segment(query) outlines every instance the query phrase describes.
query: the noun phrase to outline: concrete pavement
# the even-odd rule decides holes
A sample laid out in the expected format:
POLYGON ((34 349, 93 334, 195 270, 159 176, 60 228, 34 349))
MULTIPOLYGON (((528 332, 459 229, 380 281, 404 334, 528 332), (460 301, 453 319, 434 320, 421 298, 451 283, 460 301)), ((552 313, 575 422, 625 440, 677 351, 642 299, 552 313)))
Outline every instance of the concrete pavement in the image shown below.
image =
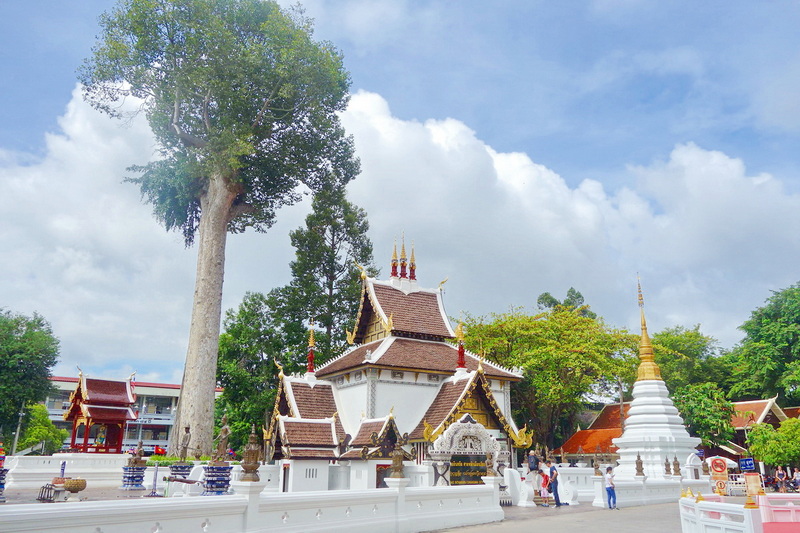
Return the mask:
POLYGON ((515 533, 539 531, 549 533, 680 533, 681 529, 679 509, 678 502, 626 508, 617 511, 592 507, 590 504, 544 508, 504 507, 505 520, 496 523, 450 529, 444 531, 461 533, 474 532, 501 533, 515 533))

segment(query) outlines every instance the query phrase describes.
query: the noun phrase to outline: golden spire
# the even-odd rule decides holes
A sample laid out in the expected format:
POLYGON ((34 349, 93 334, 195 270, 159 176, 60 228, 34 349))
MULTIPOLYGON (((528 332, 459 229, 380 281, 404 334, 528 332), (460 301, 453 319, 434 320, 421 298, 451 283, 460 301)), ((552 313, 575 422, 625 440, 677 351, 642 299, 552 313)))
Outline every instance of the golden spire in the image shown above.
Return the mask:
POLYGON ((411 249, 410 264, 415 265, 415 250, 414 243, 412 240, 411 249))
POLYGON ((313 327, 313 323, 312 322, 312 326, 309 331, 309 342, 308 346, 312 348, 316 347, 314 331, 313 327))
POLYGON ((396 261, 398 258, 397 254, 396 237, 395 239, 393 248, 392 259, 394 261, 396 261))
POLYGON ((637 375, 637 381, 652 380, 662 380, 660 370, 654 359, 654 353, 650 338, 647 329, 646 320, 644 310, 644 302, 639 278, 637 278, 638 299, 641 317, 641 338, 639 346, 639 351, 640 363, 637 375))

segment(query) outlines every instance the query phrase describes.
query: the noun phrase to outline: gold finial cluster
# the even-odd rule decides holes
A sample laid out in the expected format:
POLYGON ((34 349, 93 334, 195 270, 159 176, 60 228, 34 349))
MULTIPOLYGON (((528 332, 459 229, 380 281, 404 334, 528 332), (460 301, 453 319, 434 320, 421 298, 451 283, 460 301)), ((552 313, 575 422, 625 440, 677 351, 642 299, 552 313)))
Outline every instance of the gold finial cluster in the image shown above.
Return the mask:
POLYGON ((640 308, 641 320, 641 338, 639 346, 639 351, 640 363, 637 374, 637 381, 652 380, 662 380, 661 376, 660 369, 655 362, 653 347, 648 333, 644 309, 644 303, 640 281, 637 276, 638 299, 640 308))
POLYGON ((309 341, 308 345, 310 348, 314 348, 316 346, 314 330, 314 320, 312 319, 310 323, 309 334, 309 341))

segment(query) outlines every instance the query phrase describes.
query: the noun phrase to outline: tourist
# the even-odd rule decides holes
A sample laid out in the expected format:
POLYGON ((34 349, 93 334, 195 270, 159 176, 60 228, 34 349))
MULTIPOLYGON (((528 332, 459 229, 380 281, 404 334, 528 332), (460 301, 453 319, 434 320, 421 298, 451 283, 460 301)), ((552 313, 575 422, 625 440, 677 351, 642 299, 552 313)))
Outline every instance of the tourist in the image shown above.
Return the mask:
POLYGON ((530 450, 528 458, 528 467, 530 475, 534 475, 540 471, 539 465, 540 461, 534 450, 530 450))
POLYGON ((618 509, 616 503, 616 499, 614 479, 613 468, 610 466, 606 468, 605 479, 605 486, 607 494, 608 502, 608 509, 618 509))
POLYGON ((796 491, 800 491, 800 468, 796 467, 794 469, 793 477, 794 487, 796 491))
POLYGON ((777 481, 778 488, 780 493, 786 493, 786 483, 787 475, 782 466, 778 466, 776 472, 775 477, 777 481))
POLYGON ((539 470, 538 474, 541 478, 540 489, 540 496, 542 501, 541 506, 545 507, 549 507, 549 494, 548 487, 550 483, 550 478, 543 470, 539 470))
POLYGON ((559 474, 556 466, 551 460, 547 460, 546 464, 549 470, 550 484, 549 488, 549 492, 553 495, 555 502, 555 506, 558 507, 562 506, 560 499, 558 491, 558 478, 559 474))

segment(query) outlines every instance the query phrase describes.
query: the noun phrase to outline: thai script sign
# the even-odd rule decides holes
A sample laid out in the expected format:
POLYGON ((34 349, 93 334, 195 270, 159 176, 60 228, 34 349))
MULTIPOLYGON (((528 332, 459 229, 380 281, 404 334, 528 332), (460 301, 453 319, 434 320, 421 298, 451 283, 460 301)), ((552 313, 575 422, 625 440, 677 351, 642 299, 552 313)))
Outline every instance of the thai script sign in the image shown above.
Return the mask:
POLYGON ((486 476, 487 473, 485 456, 479 455, 453 455, 450 462, 450 485, 459 485, 482 484, 481 476, 486 476))

